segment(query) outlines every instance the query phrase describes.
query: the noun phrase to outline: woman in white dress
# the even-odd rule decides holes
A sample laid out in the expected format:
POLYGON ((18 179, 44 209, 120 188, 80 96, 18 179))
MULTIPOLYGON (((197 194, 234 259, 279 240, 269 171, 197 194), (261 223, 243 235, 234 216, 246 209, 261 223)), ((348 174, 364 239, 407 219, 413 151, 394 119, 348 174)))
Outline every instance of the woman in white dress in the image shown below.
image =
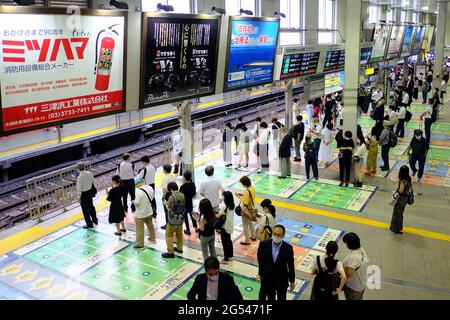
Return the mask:
POLYGON ((319 159, 319 165, 324 167, 329 166, 327 165, 333 161, 333 159, 332 142, 334 138, 332 131, 333 127, 332 123, 328 123, 321 133, 322 139, 319 150, 318 161, 319 159))

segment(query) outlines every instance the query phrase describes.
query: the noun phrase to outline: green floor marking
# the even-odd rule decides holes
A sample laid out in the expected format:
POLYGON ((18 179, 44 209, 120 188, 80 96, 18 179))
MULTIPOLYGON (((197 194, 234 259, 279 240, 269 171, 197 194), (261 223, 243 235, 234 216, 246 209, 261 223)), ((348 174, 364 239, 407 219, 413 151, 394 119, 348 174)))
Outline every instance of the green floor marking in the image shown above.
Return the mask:
POLYGON ((290 197, 291 200, 297 200, 320 205, 354 211, 360 211, 372 194, 372 191, 362 190, 354 188, 340 187, 337 185, 328 184, 317 182, 313 182, 311 181, 290 197))

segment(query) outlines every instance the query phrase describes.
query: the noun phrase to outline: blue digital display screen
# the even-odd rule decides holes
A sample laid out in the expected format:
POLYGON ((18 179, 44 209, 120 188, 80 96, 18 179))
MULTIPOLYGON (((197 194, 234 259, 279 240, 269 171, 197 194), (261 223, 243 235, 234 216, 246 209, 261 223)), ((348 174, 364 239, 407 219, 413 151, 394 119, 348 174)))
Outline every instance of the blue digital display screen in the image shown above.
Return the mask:
POLYGON ((406 26, 406 27, 402 45, 401 55, 402 57, 409 56, 411 53, 413 43, 413 39, 415 28, 413 25, 410 25, 406 26))
POLYGON ((367 47, 369 48, 361 48, 360 57, 360 64, 362 65, 367 64, 370 59, 370 58, 372 54, 372 47, 367 47))
POLYGON ((418 26, 416 30, 415 40, 414 41, 412 50, 412 54, 415 55, 420 53, 421 48, 423 39, 425 34, 425 30, 426 30, 425 26, 418 26))
POLYGON ((278 32, 279 30, 279 21, 272 21, 262 18, 257 20, 253 19, 244 20, 232 18, 230 27, 231 31, 228 56, 228 60, 224 90, 228 91, 270 83, 273 81, 274 62, 276 53, 278 32))

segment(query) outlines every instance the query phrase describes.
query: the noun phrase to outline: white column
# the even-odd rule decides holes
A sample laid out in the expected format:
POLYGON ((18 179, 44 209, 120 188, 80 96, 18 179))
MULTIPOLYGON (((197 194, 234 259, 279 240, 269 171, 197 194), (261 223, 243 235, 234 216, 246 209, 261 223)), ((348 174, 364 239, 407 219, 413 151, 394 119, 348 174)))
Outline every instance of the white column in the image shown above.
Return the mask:
POLYGON ((319 8, 319 4, 317 0, 304 0, 304 5, 305 29, 308 31, 305 31, 305 45, 314 44, 318 44, 318 24, 319 8))
POLYGON ((180 126, 183 144, 182 147, 182 158, 183 172, 188 171, 192 172, 192 181, 195 181, 194 171, 194 143, 193 139, 194 135, 193 131, 191 115, 192 113, 192 104, 191 100, 185 100, 181 105, 179 109, 180 115, 180 126))
POLYGON ((400 23, 401 21, 401 8, 399 7, 395 7, 397 8, 392 8, 393 12, 393 19, 395 23, 400 23))
POLYGON ((197 5, 198 14, 199 13, 210 13, 213 6, 214 7, 225 9, 225 0, 198 0, 197 5))
POLYGON ((356 141, 357 125, 357 96, 359 81, 360 57, 361 16, 361 0, 347 0, 346 33, 345 37, 346 41, 345 46, 345 50, 346 54, 345 59, 345 76, 344 103, 343 119, 344 125, 344 131, 352 131, 355 142, 356 141))
POLYGON ((433 75, 434 79, 433 84, 433 88, 440 87, 441 78, 437 79, 436 76, 442 74, 443 66, 444 52, 445 32, 446 28, 447 10, 448 4, 447 6, 447 1, 439 1, 438 4, 438 10, 436 28, 435 54, 435 61, 433 75))
MULTIPOLYGON (((280 10, 280 0, 261 0, 261 16, 264 17, 273 17, 275 12, 279 12, 280 10)), ((284 12, 282 12, 286 14, 288 13, 284 12)))

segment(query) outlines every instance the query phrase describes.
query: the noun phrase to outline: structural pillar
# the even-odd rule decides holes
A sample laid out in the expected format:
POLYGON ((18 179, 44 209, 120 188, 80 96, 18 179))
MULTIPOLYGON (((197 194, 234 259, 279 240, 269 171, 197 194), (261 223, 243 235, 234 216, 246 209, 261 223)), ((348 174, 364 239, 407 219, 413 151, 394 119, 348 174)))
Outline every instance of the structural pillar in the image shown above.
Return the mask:
MULTIPOLYGON (((407 78, 409 75, 409 69, 408 60, 408 56, 406 56, 405 58, 404 56, 403 67, 403 72, 405 77, 407 78)), ((406 22, 411 23, 412 23, 413 10, 407 10, 406 21, 406 22)))
POLYGON ((443 69, 444 53, 444 49, 445 35, 447 14, 448 1, 438 1, 438 10, 436 28, 435 54, 435 59, 433 75, 434 80, 433 81, 433 88, 440 87, 441 77, 437 78, 437 76, 442 74, 443 69))
POLYGON ((380 5, 378 9, 379 11, 379 19, 380 21, 384 21, 387 22, 386 20, 387 6, 385 5, 381 5, 381 7, 380 5))
POLYGON ((293 124, 293 81, 291 80, 287 80, 285 84, 286 85, 285 94, 285 125, 288 133, 293 124))
POLYGON ((305 18, 305 45, 318 44, 318 24, 319 6, 319 2, 316 0, 305 0, 305 6, 304 4, 305 12, 304 16, 305 18))
POLYGON ((181 116, 180 121, 180 125, 182 140, 182 158, 183 172, 188 171, 192 172, 192 181, 195 181, 194 170, 194 154, 193 131, 191 113, 192 115, 192 104, 191 100, 185 100, 179 108, 179 112, 181 116))
POLYGON ((393 21, 396 23, 401 23, 401 8, 399 7, 394 7, 396 8, 392 8, 393 12, 392 18, 393 16, 393 21))
POLYGON ((362 5, 360 0, 347 0, 346 30, 345 57, 345 77, 344 102, 343 117, 344 131, 352 131, 355 142, 356 141, 358 110, 357 102, 359 81, 360 57, 361 18, 361 11, 362 5))

